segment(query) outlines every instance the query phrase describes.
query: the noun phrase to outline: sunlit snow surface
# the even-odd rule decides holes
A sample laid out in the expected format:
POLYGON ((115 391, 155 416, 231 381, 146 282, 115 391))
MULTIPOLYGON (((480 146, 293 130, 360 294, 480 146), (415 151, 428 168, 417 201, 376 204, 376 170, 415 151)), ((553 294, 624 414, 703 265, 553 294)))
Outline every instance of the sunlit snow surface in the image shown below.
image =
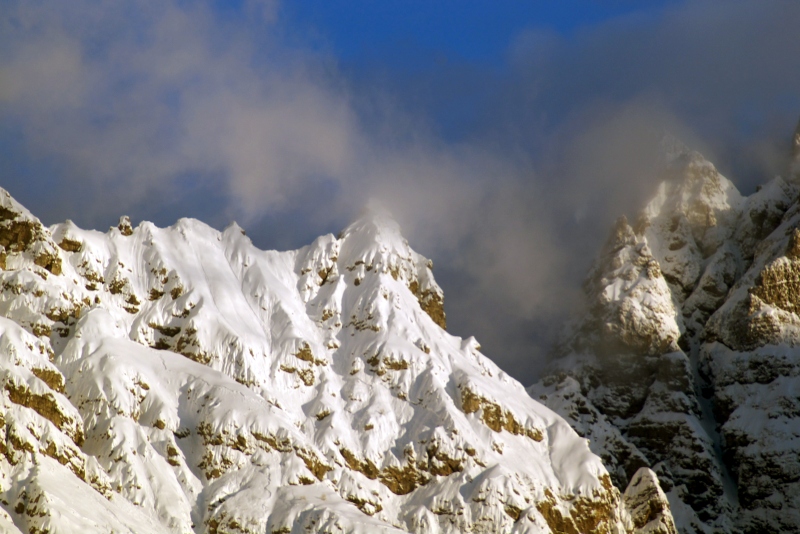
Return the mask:
MULTIPOLYGON (((476 340, 453 337, 442 329, 441 291, 433 279, 430 262, 411 250, 393 220, 372 212, 336 236, 326 235, 296 252, 260 251, 235 224, 221 233, 197 221, 184 219, 164 230, 146 222, 133 229, 124 222, 104 233, 79 229, 69 221, 28 235, 7 238, 0 302, 0 323, 6 444, 0 467, 4 514, 0 513, 0 528, 56 532, 550 532, 554 516, 577 520, 595 505, 597 527, 613 533, 630 524, 600 460, 562 418, 529 397, 522 386, 480 353, 476 340)), ((2 191, 4 218, 39 223, 2 191)))

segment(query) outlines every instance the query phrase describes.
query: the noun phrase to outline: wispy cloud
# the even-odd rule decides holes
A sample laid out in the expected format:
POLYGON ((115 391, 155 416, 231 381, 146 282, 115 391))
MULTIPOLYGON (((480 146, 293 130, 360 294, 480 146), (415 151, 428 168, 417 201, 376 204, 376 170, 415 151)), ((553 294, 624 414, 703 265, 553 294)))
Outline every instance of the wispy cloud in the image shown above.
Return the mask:
POLYGON ((277 2, 248 0, 240 12, 221 12, 213 3, 75 0, 69 3, 10 0, 0 9, 0 119, 8 126, 0 132, 0 147, 24 147, 3 159, 12 162, 2 185, 38 204, 28 206, 49 223, 71 216, 80 224, 102 228, 124 212, 159 217, 163 223, 188 213, 214 223, 238 217, 256 239, 285 234, 299 237, 345 224, 373 196, 393 210, 414 247, 433 257, 446 292, 448 314, 455 333, 478 336, 489 355, 522 380, 532 380, 555 330, 580 299, 578 284, 614 216, 634 210, 653 191, 657 140, 665 128, 734 168, 748 169, 740 182, 778 170, 783 163, 777 140, 792 130, 796 117, 785 112, 800 103, 799 6, 791 1, 682 3, 648 14, 625 17, 564 36, 532 26, 510 45, 508 63, 497 69, 429 61, 434 71, 386 73, 351 78, 330 55, 287 43, 277 2), (47 160, 58 181, 14 171, 47 160))

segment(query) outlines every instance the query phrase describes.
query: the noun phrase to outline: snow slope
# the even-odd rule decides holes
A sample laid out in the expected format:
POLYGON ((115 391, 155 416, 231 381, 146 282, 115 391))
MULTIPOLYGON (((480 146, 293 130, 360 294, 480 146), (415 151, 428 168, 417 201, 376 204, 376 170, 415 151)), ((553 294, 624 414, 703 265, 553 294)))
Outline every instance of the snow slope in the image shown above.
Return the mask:
POLYGON ((560 416, 529 397, 523 387, 481 354, 476 340, 453 337, 446 332, 442 293, 432 277, 432 263, 410 249, 394 220, 371 212, 336 236, 323 236, 297 252, 258 251, 236 224, 221 232, 187 218, 164 230, 144 222, 134 229, 126 217, 106 233, 79 229, 71 221, 48 228, 0 189, 0 349, 4 394, 0 414, 5 422, 0 458, 0 525, 12 532, 274 532, 674 532, 668 507, 654 474, 645 469, 624 497, 612 484, 602 462, 560 416))

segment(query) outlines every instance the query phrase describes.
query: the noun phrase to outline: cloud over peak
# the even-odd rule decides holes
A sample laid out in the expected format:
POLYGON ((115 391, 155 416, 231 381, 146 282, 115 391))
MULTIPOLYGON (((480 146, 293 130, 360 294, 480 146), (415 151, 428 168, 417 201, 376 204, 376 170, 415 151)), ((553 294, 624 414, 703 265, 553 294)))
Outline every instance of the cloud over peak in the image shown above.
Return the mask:
POLYGON ((0 11, 0 145, 4 185, 49 224, 70 217, 83 226, 103 228, 123 213, 156 219, 163 225, 189 214, 219 226, 236 217, 261 246, 298 246, 311 235, 344 227, 371 197, 380 199, 395 215, 413 246, 436 261, 438 278, 446 290, 449 322, 457 334, 479 336, 488 354, 519 378, 532 379, 553 333, 571 308, 580 303, 578 284, 614 217, 634 211, 655 190, 659 138, 667 129, 726 169, 742 170, 739 186, 780 171, 785 162, 782 150, 800 112, 799 8, 795 2, 684 2, 647 8, 565 33, 532 24, 528 30, 510 37, 506 61, 496 65, 417 58, 400 42, 394 52, 405 57, 404 66, 342 63, 329 48, 314 46, 273 1, 249 0, 239 3, 126 0, 118 2, 8 0, 0 11))

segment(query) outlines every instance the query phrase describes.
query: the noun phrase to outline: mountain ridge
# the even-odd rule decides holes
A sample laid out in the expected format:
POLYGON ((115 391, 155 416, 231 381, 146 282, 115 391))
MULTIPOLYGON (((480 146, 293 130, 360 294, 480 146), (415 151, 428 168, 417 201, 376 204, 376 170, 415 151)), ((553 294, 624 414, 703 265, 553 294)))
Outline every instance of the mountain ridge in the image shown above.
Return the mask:
POLYGON ((144 222, 133 228, 126 216, 106 233, 81 229, 69 221, 46 228, 3 190, 0 194, 0 243, 5 249, 0 277, 0 343, 4 343, 2 416, 5 424, 0 457, 0 520, 10 532, 403 532, 674 532, 669 506, 654 474, 644 469, 624 494, 614 488, 600 460, 560 416, 530 398, 523 387, 480 353, 475 338, 458 339, 446 333, 442 293, 431 273, 432 264, 410 248, 395 222, 375 212, 355 222, 337 236, 322 236, 296 252, 259 251, 235 224, 220 232, 189 218, 163 229, 144 222))

